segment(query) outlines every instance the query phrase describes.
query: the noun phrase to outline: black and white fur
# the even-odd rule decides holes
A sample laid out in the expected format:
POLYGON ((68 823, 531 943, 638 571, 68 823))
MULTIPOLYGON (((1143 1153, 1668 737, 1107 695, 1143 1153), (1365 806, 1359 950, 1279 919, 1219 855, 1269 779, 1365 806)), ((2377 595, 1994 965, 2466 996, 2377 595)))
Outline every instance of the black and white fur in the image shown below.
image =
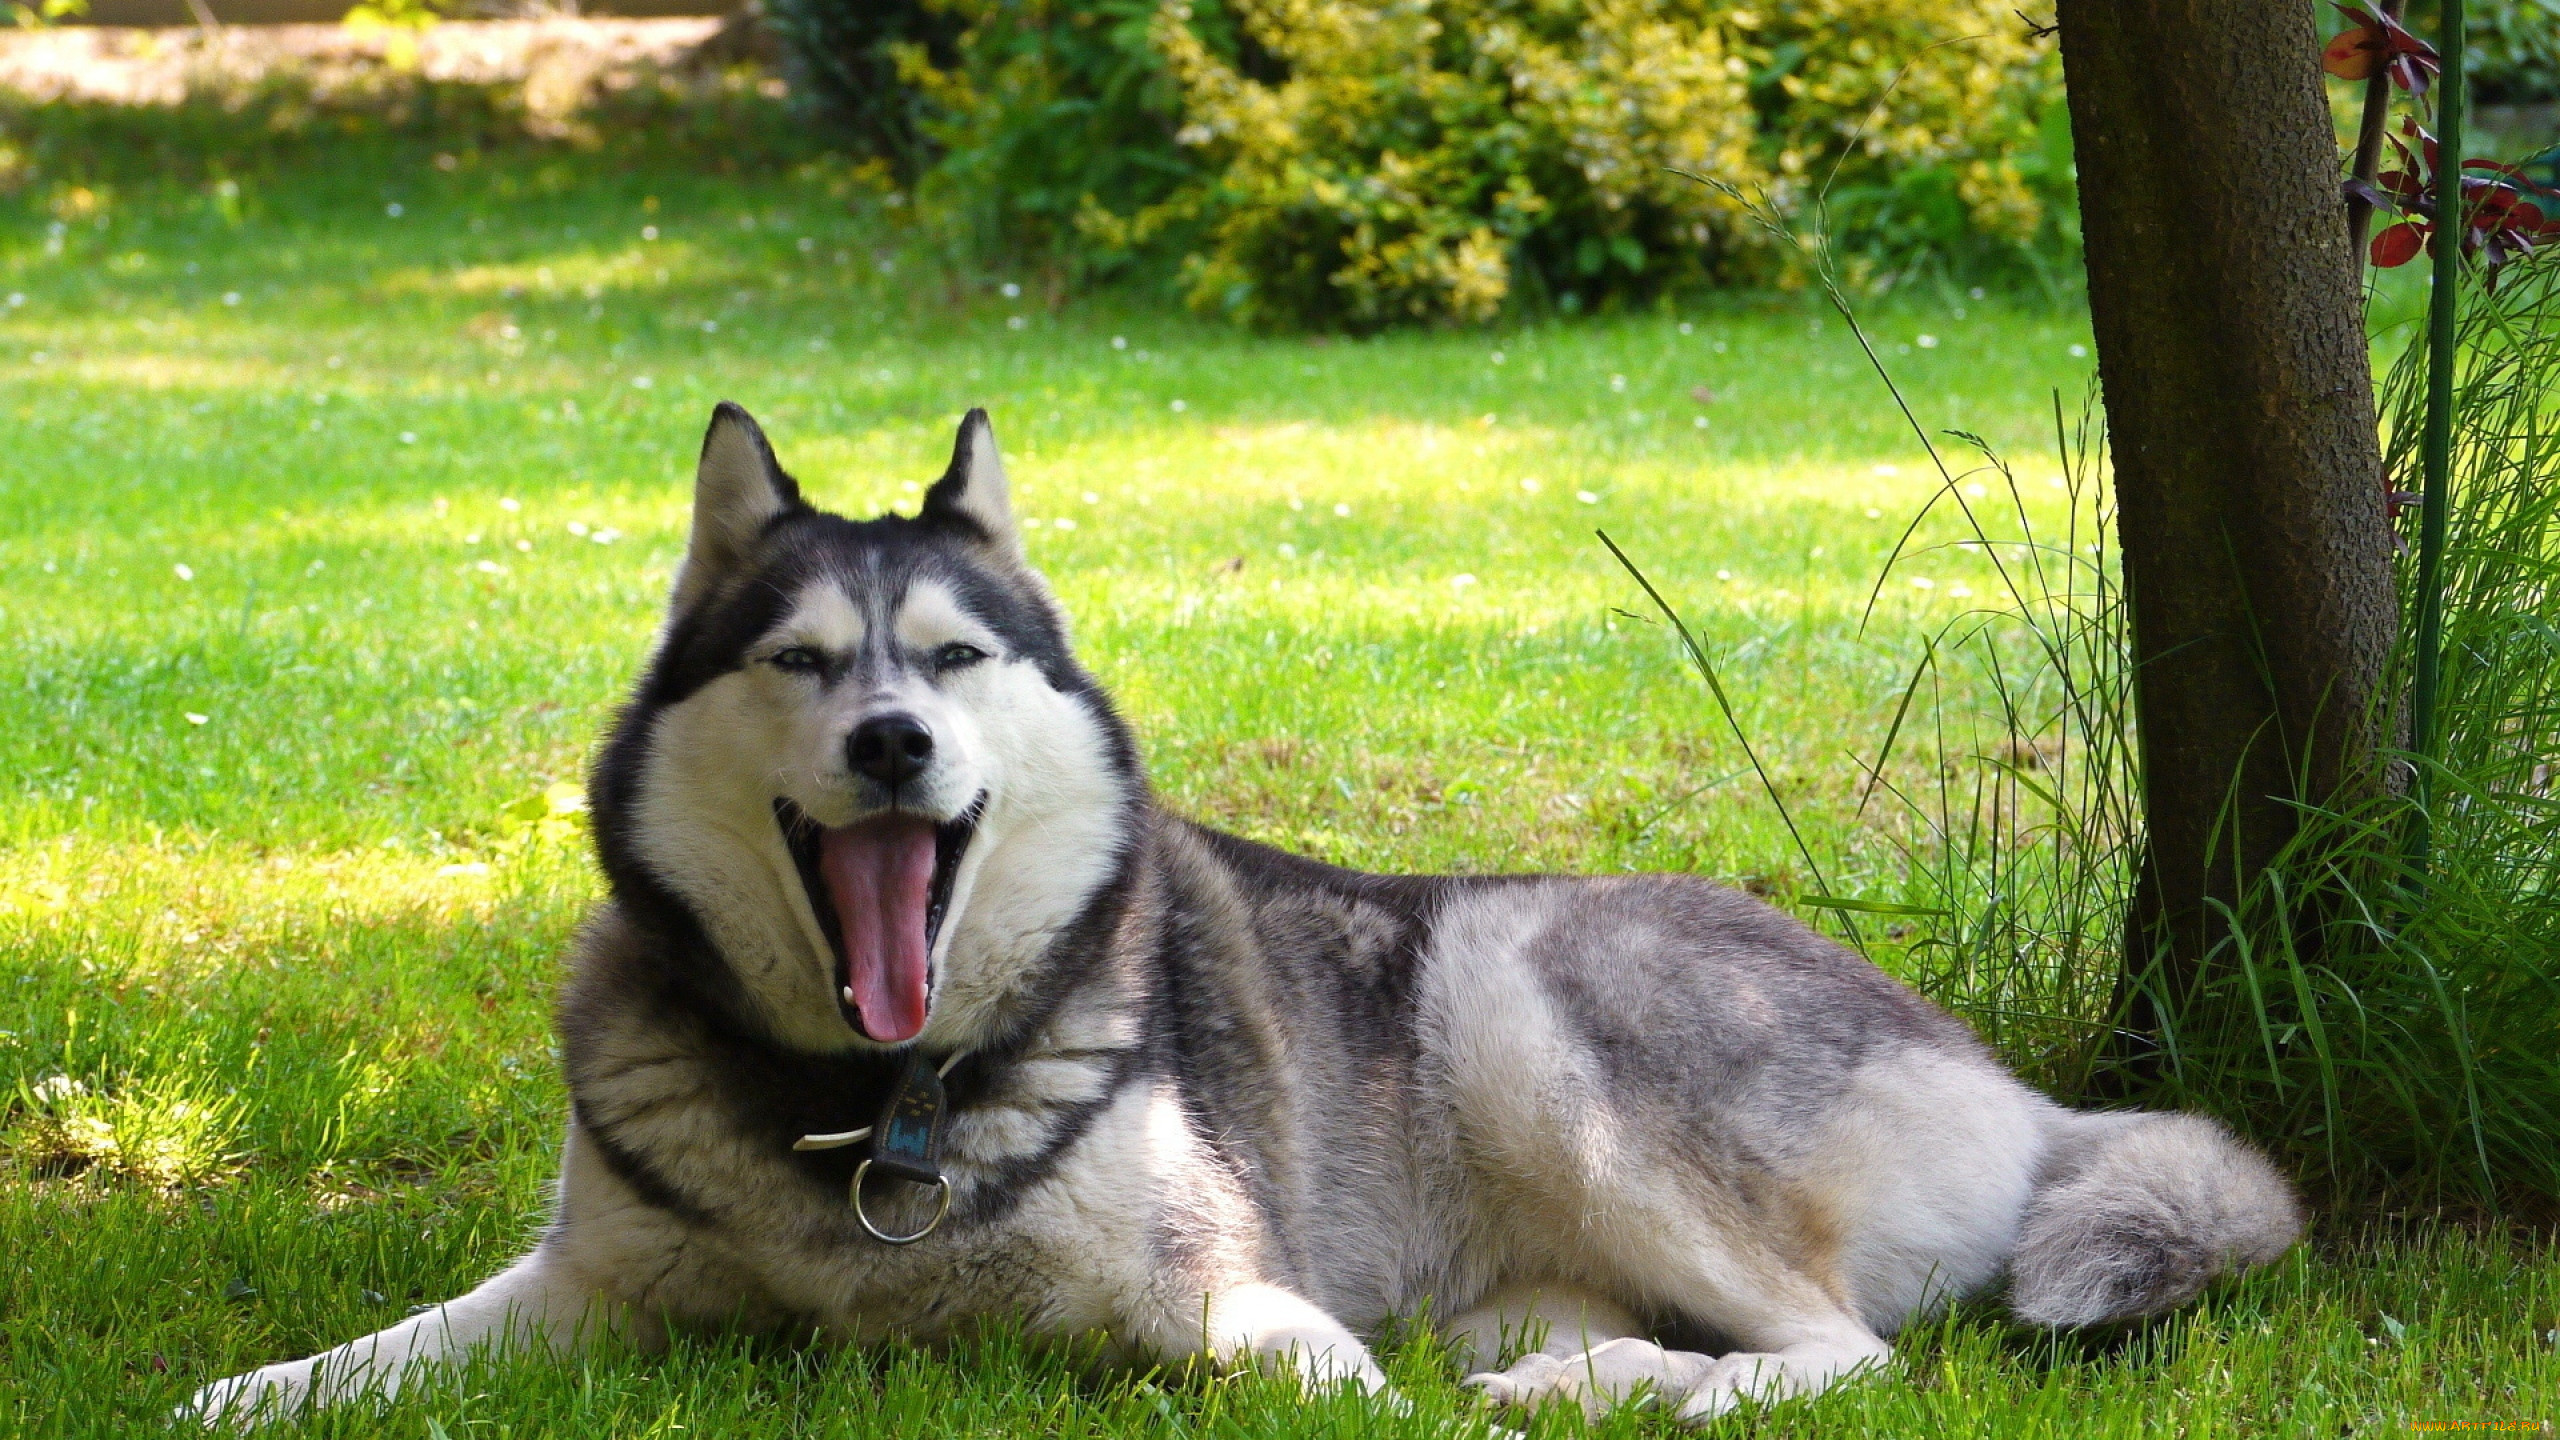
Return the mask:
MULTIPOLYGON (((1884 1359, 1896 1328, 2006 1274, 2021 1319, 2061 1327, 2146 1315, 2187 1301, 2213 1276, 2284 1252, 2301 1223, 2287 1184, 2214 1123, 2190 1116, 2067 1112, 2013 1079, 1963 1025, 1855 956, 1759 901, 1691 877, 1412 877, 1355 874, 1202 828, 1155 805, 1127 730, 1070 651, 1063 616, 1025 556, 987 419, 973 411, 919 514, 853 522, 809 507, 745 411, 721 406, 701 455, 691 539, 651 665, 604 748, 591 786, 598 850, 613 893, 584 930, 557 1015, 572 1104, 552 1225, 531 1253, 470 1294, 332 1351, 205 1386, 191 1407, 211 1419, 395 1388, 415 1365, 496 1341, 657 1343, 671 1326, 737 1324, 927 1339, 986 1315, 1048 1333, 1105 1332, 1133 1356, 1289 1364, 1311 1383, 1384 1384, 1360 1332, 1426 1305, 1484 1369, 1468 1382, 1508 1403, 1570 1399, 1596 1411, 1638 1392, 1700 1420, 1750 1397, 1806 1393, 1884 1359), (867 1124, 903 1053, 871 1042, 839 998, 825 899, 794 858, 777 801, 826 826, 899 805, 940 824, 974 816, 932 944, 925 1054, 959 1058, 949 1074, 951 1218, 921 1244, 892 1249, 857 1229, 845 1192, 859 1149, 795 1153, 794 1137, 867 1124), (931 765, 887 794, 847 762, 853 728, 893 708, 931 731, 931 765), (1716 1338, 1713 1356, 1655 1344, 1656 1328, 1716 1338)), ((875 1183, 875 1215, 920 1222, 926 1191, 875 1183)))

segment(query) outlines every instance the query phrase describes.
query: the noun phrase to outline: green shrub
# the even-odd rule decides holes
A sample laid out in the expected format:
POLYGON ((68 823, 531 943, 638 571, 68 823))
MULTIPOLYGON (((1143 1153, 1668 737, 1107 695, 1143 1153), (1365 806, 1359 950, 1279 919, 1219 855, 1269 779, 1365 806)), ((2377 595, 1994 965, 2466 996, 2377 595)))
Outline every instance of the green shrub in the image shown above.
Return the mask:
POLYGON ((1141 253, 1179 254, 1191 302, 1257 327, 1370 329, 1403 322, 1480 321, 1517 306, 1575 309, 1642 301, 1672 286, 1709 280, 1789 281, 1787 254, 1740 220, 1743 195, 1766 195, 1808 228, 1827 224, 1855 279, 1890 283, 1918 265, 2013 266, 2069 241, 2069 163, 2054 50, 1999 0, 1801 0, 1763 7, 1727 0, 951 0, 775 0, 816 87, 885 158, 913 164, 921 208, 980 250, 1004 249, 1085 272, 1141 253), (826 79, 864 67, 869 90, 826 79), (911 132, 872 117, 913 116, 911 132))
POLYGON ((1831 252, 1845 280, 1862 289, 1916 268, 1993 269, 2027 266, 2077 245, 2073 159, 2057 49, 2030 32, 2013 6, 1979 0, 1791 0, 1747 17, 1746 43, 1770 196, 1782 212, 1807 220, 1819 200, 1831 252))
MULTIPOLYGON (((2560 101, 2560 0, 2468 0, 2465 6, 2466 64, 2472 98, 2482 104, 2527 104, 2560 101)), ((2434 0, 2412 0, 2403 20, 2422 37, 2432 42, 2439 31, 2439 10, 2434 0)))
POLYGON ((1023 259, 1048 265, 1061 283, 1104 269, 1161 235, 1170 212, 1151 211, 1196 177, 1197 166, 1174 142, 1180 98, 1148 35, 1156 0, 770 0, 770 14, 805 91, 859 153, 886 166, 884 178, 909 189, 937 251, 982 265, 1023 259))
POLYGON ((1427 9, 1379 0, 1229 0, 1244 31, 1280 62, 1280 77, 1261 81, 1220 60, 1176 5, 1159 12, 1157 43, 1183 82, 1188 137, 1213 158, 1207 246, 1188 266, 1191 301, 1256 325, 1369 327, 1408 320, 1484 320, 1518 296, 1570 308, 1642 299, 1672 284, 1708 277, 1790 280, 1783 256, 1740 219, 1741 196, 1760 193, 1808 225, 1829 206, 1865 276, 1968 240, 2032 246, 2069 171, 2052 159, 2058 76, 2049 48, 1989 0, 1805 0, 1764 10, 1713 0, 1446 0, 1427 9))
POLYGON ((1155 0, 943 0, 946 10, 968 20, 953 62, 938 66, 909 50, 903 74, 930 103, 924 131, 938 158, 915 188, 921 210, 974 257, 1026 257, 1049 265, 1058 279, 1078 278, 1109 267, 1158 237, 1171 213, 1158 207, 1198 179, 1198 163, 1174 142, 1181 98, 1149 38, 1155 0))
POLYGON ((910 78, 919 69, 956 64, 966 27, 964 18, 939 0, 767 0, 765 17, 798 65, 798 80, 866 152, 891 163, 908 180, 925 167, 932 155, 924 134, 932 97, 910 78))
POLYGON ((2560 101, 2560 0, 2491 0, 2465 13, 2477 51, 2472 67, 2474 97, 2484 103, 2543 103, 2560 101))
POLYGON ((1192 302, 1258 325, 1376 326, 1406 320, 1491 318, 1509 297, 1518 271, 1545 281, 1560 297, 1643 292, 1677 275, 1714 239, 1707 220, 1724 201, 1672 172, 1730 175, 1750 169, 1753 132, 1745 62, 1729 52, 1727 29, 1679 7, 1531 5, 1465 0, 1432 8, 1350 1, 1233 0, 1245 28, 1283 67, 1280 78, 1258 81, 1216 57, 1172 7, 1158 13, 1157 40, 1183 82, 1189 138, 1214 159, 1209 247, 1188 266, 1192 302))

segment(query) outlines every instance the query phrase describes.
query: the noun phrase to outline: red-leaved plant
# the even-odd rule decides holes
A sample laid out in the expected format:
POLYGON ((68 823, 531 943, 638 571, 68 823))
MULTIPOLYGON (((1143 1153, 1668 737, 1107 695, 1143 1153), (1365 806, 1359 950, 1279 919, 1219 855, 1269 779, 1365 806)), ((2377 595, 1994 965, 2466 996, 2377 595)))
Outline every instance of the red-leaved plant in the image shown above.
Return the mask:
POLYGON ((2323 51, 2323 66, 2329 73, 2347 81, 2366 80, 2382 69, 2388 71, 2394 84, 2414 94, 2423 95, 2440 69, 2435 49, 2406 29, 2389 13, 2341 3, 2336 6, 2353 24, 2330 41, 2323 51))
MULTIPOLYGON (((2462 177, 2463 225, 2461 240, 2464 255, 2481 257, 2485 283, 2494 291, 2502 265, 2532 252, 2538 244, 2560 239, 2560 214, 2548 213, 2538 197, 2560 198, 2527 180, 2522 168, 2480 158, 2464 161, 2462 177)), ((2370 263, 2385 268, 2403 265, 2423 253, 2439 221, 2436 201, 2439 154, 2436 139, 2411 118, 2403 120, 2402 134, 2388 137, 2401 159, 2401 167, 2380 173, 2373 182, 2350 180, 2348 189, 2377 208, 2407 217, 2375 234, 2370 246, 2370 263)))

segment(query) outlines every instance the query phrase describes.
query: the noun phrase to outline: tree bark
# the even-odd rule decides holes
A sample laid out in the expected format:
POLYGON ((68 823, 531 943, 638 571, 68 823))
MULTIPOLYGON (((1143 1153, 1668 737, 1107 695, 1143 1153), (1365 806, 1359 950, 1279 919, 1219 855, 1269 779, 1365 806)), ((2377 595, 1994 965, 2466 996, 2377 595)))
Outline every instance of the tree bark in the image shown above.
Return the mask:
MULTIPOLYGON (((2155 961, 2173 1009, 2204 974, 2219 918, 2297 830, 2296 801, 2322 802, 2369 782, 2379 688, 2397 623, 2391 551, 2357 267, 2342 214, 2337 149, 2322 85, 2313 0, 2059 0, 2058 15, 2078 169, 2086 260, 2133 632, 2148 844, 2129 933, 2131 968, 2155 961)), ((2137 1031, 2161 1018, 2135 1005, 2137 1031)))

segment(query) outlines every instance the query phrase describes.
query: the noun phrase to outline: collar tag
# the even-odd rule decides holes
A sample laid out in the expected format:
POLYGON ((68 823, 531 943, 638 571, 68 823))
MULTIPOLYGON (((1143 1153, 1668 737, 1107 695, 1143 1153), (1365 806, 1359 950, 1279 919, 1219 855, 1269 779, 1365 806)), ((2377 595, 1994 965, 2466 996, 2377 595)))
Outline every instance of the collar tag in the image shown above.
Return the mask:
POLYGON ((933 1185, 945 1180, 938 1159, 945 1128, 946 1088, 937 1068, 920 1053, 913 1053, 871 1131, 871 1168, 883 1174, 919 1184, 933 1185))

